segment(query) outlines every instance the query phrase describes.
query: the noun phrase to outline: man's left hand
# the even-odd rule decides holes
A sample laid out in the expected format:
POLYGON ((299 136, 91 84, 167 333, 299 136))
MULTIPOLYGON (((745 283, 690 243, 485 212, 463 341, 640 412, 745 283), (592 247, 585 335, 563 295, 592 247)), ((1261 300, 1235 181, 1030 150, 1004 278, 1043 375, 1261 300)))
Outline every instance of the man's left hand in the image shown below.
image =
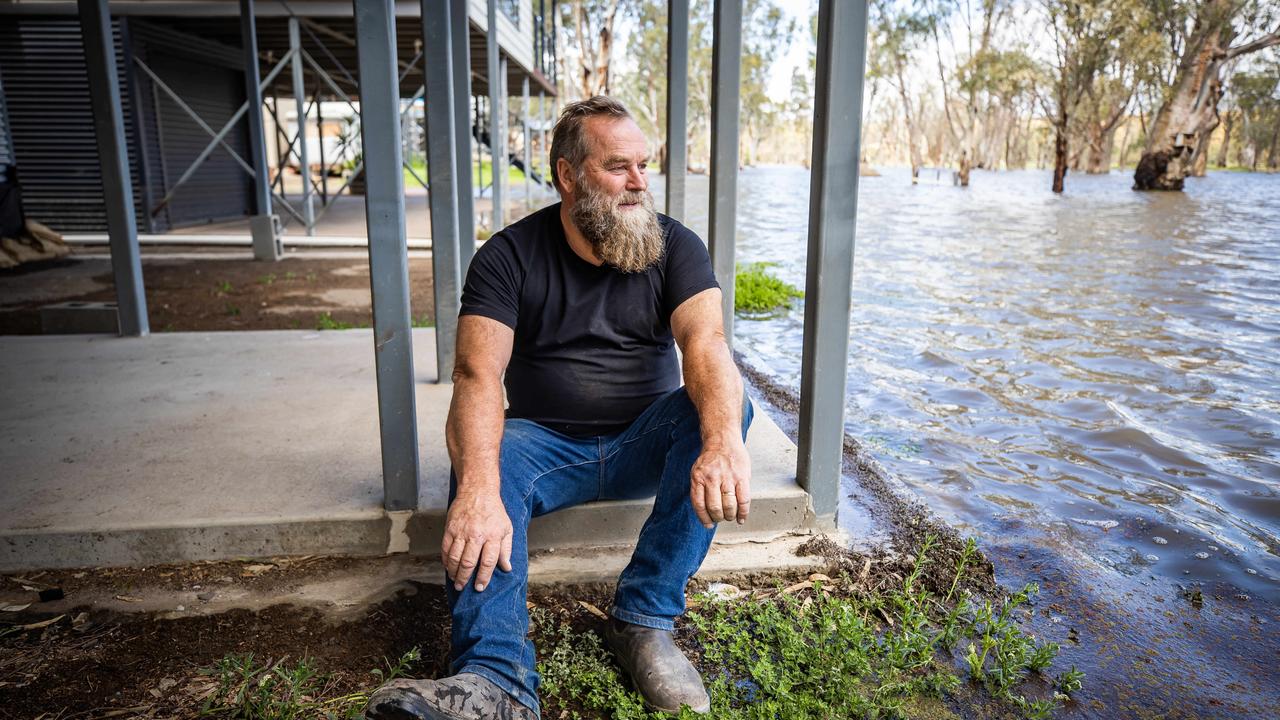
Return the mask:
POLYGON ((691 502, 697 516, 706 528, 710 529, 718 522, 736 520, 740 525, 746 521, 750 508, 750 488, 751 466, 750 457, 743 443, 739 442, 726 447, 706 447, 694 463, 691 472, 691 502))

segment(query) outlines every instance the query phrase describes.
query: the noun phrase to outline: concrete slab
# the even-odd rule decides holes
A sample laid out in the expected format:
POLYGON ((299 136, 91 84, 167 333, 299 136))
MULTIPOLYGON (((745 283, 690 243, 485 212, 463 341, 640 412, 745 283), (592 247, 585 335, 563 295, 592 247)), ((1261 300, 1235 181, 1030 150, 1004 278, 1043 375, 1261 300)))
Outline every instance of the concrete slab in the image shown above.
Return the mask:
MULTIPOLYGON (((408 518, 393 518, 383 511, 372 336, 370 330, 160 334, 141 339, 94 336, 2 337, 0 345, 0 495, 0 572, 39 568, 151 564, 225 558, 312 554, 377 555, 403 548, 418 556, 438 553, 447 492, 448 462, 442 433, 452 386, 435 384, 433 330, 414 329, 421 473, 419 510, 408 518)), ((726 541, 815 527, 806 495, 795 483, 795 447, 761 411, 748 438, 754 468, 754 515, 746 526, 725 527, 719 536, 726 541)), ((531 527, 531 548, 564 548, 632 543, 647 513, 648 502, 592 503, 540 519, 531 527)))
MULTIPOLYGON (((357 562, 337 562, 335 567, 313 569, 305 555, 295 564, 288 559, 273 559, 265 574, 278 576, 274 582, 261 583, 243 576, 240 567, 225 568, 226 575, 192 587, 178 589, 169 584, 159 585, 129 580, 126 599, 122 599, 119 579, 97 570, 63 598, 39 603, 40 613, 51 615, 86 607, 96 610, 124 613, 158 613, 165 619, 224 613, 234 609, 260 610, 280 603, 312 608, 331 621, 353 620, 363 615, 373 606, 400 592, 414 592, 421 586, 440 587, 446 580, 440 559, 401 554, 362 558, 357 562)), ((797 556, 797 549, 811 537, 789 535, 766 541, 714 545, 696 576, 703 581, 733 580, 735 576, 768 568, 773 571, 815 570, 827 562, 819 556, 797 556)), ((530 558, 530 585, 549 586, 569 583, 614 582, 631 557, 633 545, 537 553, 530 558)), ((16 584, 0 585, 0 606, 31 603, 31 593, 16 584)))

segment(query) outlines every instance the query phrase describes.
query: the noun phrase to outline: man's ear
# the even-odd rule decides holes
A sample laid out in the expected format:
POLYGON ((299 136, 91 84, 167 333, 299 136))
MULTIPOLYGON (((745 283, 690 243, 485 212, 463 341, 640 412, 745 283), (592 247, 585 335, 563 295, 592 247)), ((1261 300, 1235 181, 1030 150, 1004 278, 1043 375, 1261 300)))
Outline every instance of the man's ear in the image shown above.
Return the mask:
POLYGON ((561 187, 562 192, 569 197, 575 197, 576 184, 575 181, 576 177, 572 167, 565 158, 562 157, 557 159, 556 168, 556 174, 561 187))

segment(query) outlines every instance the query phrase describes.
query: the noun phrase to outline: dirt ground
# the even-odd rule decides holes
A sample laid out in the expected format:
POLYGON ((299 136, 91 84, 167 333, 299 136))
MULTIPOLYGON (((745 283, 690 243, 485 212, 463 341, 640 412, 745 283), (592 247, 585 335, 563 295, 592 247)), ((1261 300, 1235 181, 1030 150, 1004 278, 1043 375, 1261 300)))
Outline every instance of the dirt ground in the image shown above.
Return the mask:
MULTIPOLYGON (((228 654, 252 652, 257 659, 291 663, 308 656, 328 677, 329 695, 372 690, 379 683, 370 670, 384 668, 416 645, 422 658, 410 667, 410 677, 437 677, 447 674, 450 619, 436 560, 390 556, 377 558, 311 557, 224 561, 139 568, 59 570, 0 576, 0 719, 140 717, 151 718, 197 718, 202 701, 215 689, 213 679, 200 672, 228 654), (312 602, 306 606, 293 603, 303 586, 349 587, 353 579, 374 588, 368 603, 312 602), (218 606, 220 597, 237 596, 236 607, 218 606)), ((530 587, 530 603, 568 617, 577 631, 599 627, 598 609, 607 607, 613 588, 608 583, 530 587)), ((868 589, 902 581, 904 557, 889 554, 869 560, 844 554, 832 542, 811 542, 802 552, 821 555, 828 561, 827 572, 860 571, 868 589)), ((809 570, 726 578, 744 588, 771 587, 801 579, 809 570)), ((681 645, 692 648, 687 628, 676 633, 681 645)), ((705 588, 705 582, 694 581, 690 593, 705 588)))
MULTIPOLYGON (((273 264, 248 260, 243 252, 230 256, 224 252, 201 257, 187 252, 179 257, 149 254, 142 257, 150 326, 153 332, 298 329, 330 329, 368 326, 372 323, 368 259, 352 252, 349 258, 313 257, 301 252, 273 264)), ((40 334, 40 306, 69 301, 116 301, 110 262, 100 257, 86 258, 82 252, 65 259, 0 270, 0 334, 40 334)), ((434 324, 433 284, 430 258, 412 257, 409 262, 412 318, 415 326, 434 324)))

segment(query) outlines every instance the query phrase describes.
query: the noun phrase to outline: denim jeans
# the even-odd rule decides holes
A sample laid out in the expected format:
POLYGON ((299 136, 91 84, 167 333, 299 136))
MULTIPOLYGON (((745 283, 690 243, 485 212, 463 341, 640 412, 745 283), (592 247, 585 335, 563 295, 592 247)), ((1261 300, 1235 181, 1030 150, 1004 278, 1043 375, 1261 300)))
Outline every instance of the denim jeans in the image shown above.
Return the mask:
MULTIPOLYGON (((632 558, 620 576, 610 614, 632 624, 669 630, 685 609, 685 587, 709 550, 715 530, 703 528, 690 502, 690 471, 702 448, 698 415, 683 387, 658 399, 624 431, 602 437, 572 438, 525 419, 506 419, 500 454, 501 496, 513 527, 511 572, 496 569, 484 592, 475 592, 474 579, 459 592, 446 582, 452 617, 452 672, 470 672, 486 677, 533 711, 539 712, 534 646, 528 638, 526 595, 528 572, 527 528, 531 518, 589 501, 656 497, 653 509, 642 528, 632 558)), ((744 395, 743 439, 754 414, 744 395)), ((456 494, 456 478, 451 477, 450 503, 456 494)))

